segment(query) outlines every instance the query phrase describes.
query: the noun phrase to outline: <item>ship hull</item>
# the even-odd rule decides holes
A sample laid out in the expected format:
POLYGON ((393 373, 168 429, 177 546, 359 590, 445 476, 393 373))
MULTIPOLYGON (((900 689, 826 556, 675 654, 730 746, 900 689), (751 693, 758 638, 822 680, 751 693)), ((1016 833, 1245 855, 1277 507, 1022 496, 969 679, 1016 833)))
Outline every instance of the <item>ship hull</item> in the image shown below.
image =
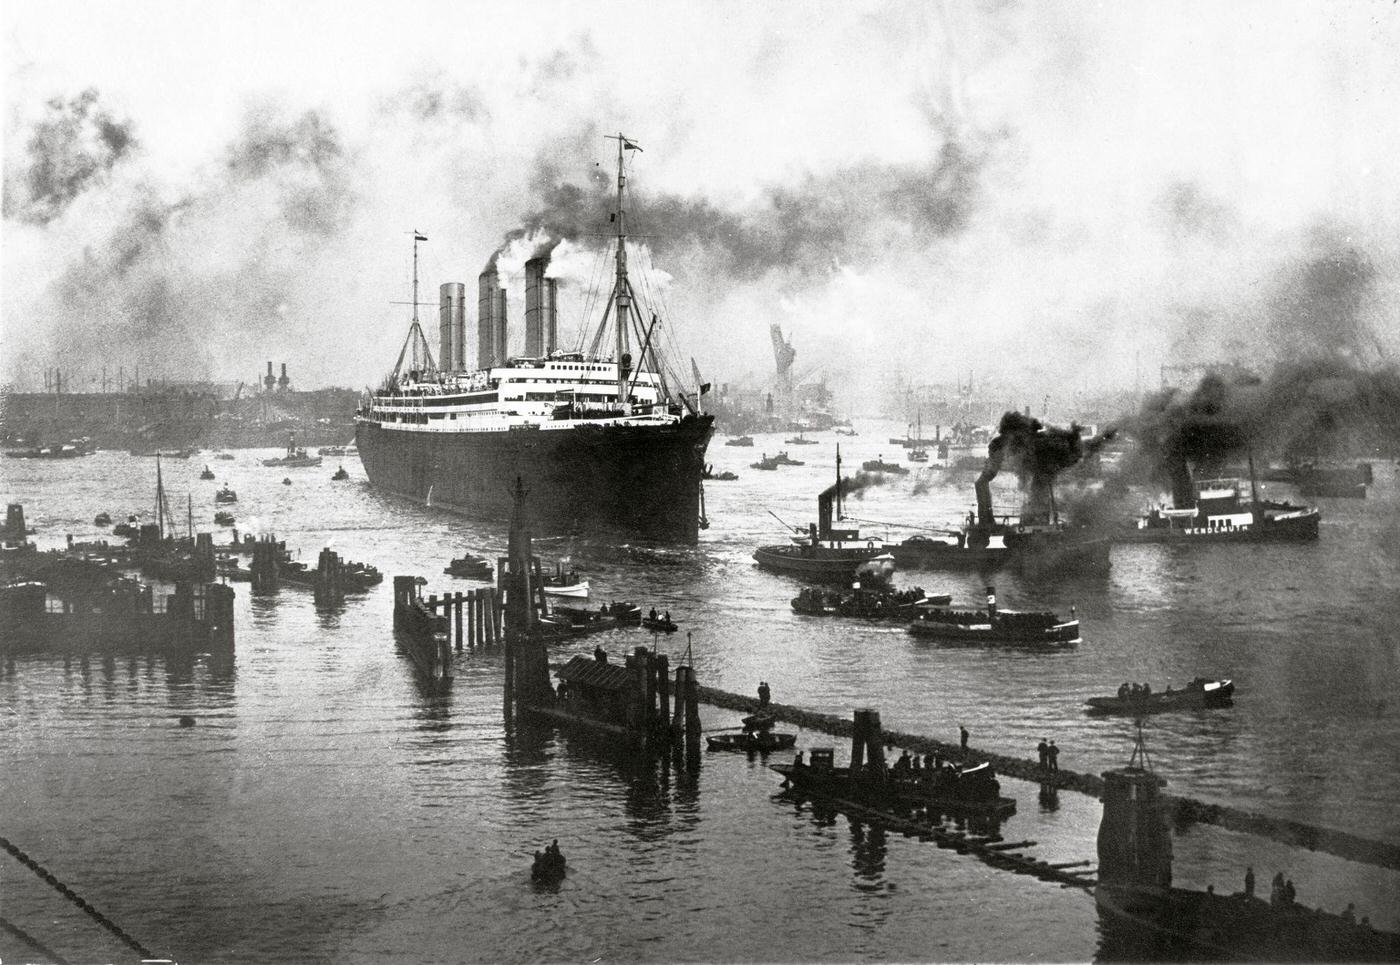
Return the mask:
POLYGON ((370 485, 426 504, 481 519, 510 520, 513 490, 517 476, 525 486, 530 524, 539 532, 620 533, 671 542, 697 542, 704 454, 714 427, 711 416, 692 416, 670 425, 572 425, 567 428, 525 428, 494 432, 460 432, 417 431, 362 421, 357 424, 356 445, 370 485))
POLYGON ((1180 544, 1286 542, 1314 541, 1319 538, 1320 515, 1315 509, 1280 519, 1266 519, 1260 523, 1240 527, 1211 529, 1196 527, 1191 528, 1153 525, 1124 528, 1114 536, 1114 541, 1130 543, 1176 543, 1180 544))
POLYGON ((813 581, 828 583, 849 583, 854 577, 857 567, 886 551, 879 546, 832 548, 821 546, 815 547, 793 544, 761 546, 753 553, 754 560, 764 569, 813 581))
POLYGON ((1005 568, 1022 572, 1032 576, 1058 572, 1106 572, 1110 567, 1110 542, 1105 539, 1079 540, 1049 540, 1037 539, 1015 547, 975 547, 928 540, 915 540, 885 545, 884 550, 893 556, 898 567, 905 571, 972 571, 986 573, 1005 568))

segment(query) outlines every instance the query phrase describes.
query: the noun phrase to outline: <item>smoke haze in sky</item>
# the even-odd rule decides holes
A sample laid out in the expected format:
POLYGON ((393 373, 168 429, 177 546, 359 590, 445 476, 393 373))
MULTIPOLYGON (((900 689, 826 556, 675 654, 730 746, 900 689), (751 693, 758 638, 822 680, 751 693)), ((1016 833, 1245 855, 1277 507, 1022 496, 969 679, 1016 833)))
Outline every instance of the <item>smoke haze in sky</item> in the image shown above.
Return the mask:
POLYGON ((473 284, 486 260, 514 238, 560 242, 551 271, 562 276, 561 341, 570 345, 583 324, 581 286, 606 239, 614 144, 603 137, 621 130, 644 147, 631 157, 629 225, 664 274, 669 338, 719 380, 772 371, 768 326, 779 322, 798 350, 798 371, 820 366, 853 393, 868 396, 896 370, 917 381, 950 381, 972 369, 1043 392, 1132 387, 1138 363, 1236 361, 1255 366, 1325 355, 1366 367, 1397 356, 1400 253, 1400 8, 1388 3, 940 3, 578 5, 173 3, 144 0, 118 7, 20 1, 4 5, 5 74, 3 378, 33 387, 48 365, 93 374, 103 365, 173 378, 252 379, 269 359, 287 361, 298 386, 369 384, 393 362, 409 315, 409 231, 421 230, 424 301, 446 280, 473 284))

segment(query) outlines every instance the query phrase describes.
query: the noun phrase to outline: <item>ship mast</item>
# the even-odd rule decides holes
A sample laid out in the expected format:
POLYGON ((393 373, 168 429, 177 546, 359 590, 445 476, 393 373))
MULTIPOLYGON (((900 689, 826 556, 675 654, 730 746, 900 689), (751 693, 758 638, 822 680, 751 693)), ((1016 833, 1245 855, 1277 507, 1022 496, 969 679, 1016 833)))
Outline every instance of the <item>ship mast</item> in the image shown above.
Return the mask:
POLYGON ((429 240, 416 229, 412 232, 413 238, 413 275, 412 320, 409 331, 396 362, 392 378, 394 382, 398 381, 407 354, 411 370, 419 373, 418 377, 422 378, 423 374, 435 368, 432 352, 422 331, 418 313, 419 303, 418 244, 429 240))
POLYGON ((614 218, 617 228, 616 274, 613 301, 615 307, 616 339, 616 357, 618 368, 617 401, 626 413, 628 400, 628 381, 630 357, 627 352, 627 329, 631 316, 631 296, 627 277, 624 199, 626 179, 624 171, 624 151, 642 149, 619 131, 618 135, 605 137, 617 140, 617 206, 614 218))

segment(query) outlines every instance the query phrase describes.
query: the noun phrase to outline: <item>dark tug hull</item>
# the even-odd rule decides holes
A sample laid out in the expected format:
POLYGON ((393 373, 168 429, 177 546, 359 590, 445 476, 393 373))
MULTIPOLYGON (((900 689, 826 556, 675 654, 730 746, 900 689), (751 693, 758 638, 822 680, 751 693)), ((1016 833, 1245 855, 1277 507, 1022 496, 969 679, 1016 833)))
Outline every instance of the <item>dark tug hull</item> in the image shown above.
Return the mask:
POLYGON ((713 431, 713 416, 688 416, 675 425, 625 426, 578 425, 565 429, 514 429, 506 431, 453 433, 394 428, 363 421, 357 423, 356 446, 371 485, 430 505, 482 519, 510 520, 513 485, 520 476, 527 494, 531 525, 547 532, 620 532, 663 541, 694 543, 698 537, 704 453, 713 431))

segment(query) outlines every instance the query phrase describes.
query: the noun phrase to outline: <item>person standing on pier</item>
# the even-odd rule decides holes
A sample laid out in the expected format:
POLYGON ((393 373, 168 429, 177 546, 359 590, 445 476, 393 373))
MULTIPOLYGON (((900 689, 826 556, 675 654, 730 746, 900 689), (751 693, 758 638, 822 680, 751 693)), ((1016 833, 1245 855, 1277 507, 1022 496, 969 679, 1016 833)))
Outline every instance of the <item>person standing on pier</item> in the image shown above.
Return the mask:
POLYGON ((1244 894, 1247 899, 1253 898, 1255 887, 1255 875, 1252 866, 1248 866, 1246 870, 1244 881, 1244 894))
POLYGON ((1039 766, 1043 770, 1047 768, 1048 764, 1048 746, 1045 738, 1042 738, 1037 746, 1039 766))
POLYGON ((960 746, 962 757, 966 759, 968 750, 969 734, 968 730, 961 724, 959 724, 960 738, 960 746))
POLYGON ((1053 740, 1050 740, 1047 750, 1048 769, 1052 772, 1058 772, 1058 760, 1059 750, 1053 740))

